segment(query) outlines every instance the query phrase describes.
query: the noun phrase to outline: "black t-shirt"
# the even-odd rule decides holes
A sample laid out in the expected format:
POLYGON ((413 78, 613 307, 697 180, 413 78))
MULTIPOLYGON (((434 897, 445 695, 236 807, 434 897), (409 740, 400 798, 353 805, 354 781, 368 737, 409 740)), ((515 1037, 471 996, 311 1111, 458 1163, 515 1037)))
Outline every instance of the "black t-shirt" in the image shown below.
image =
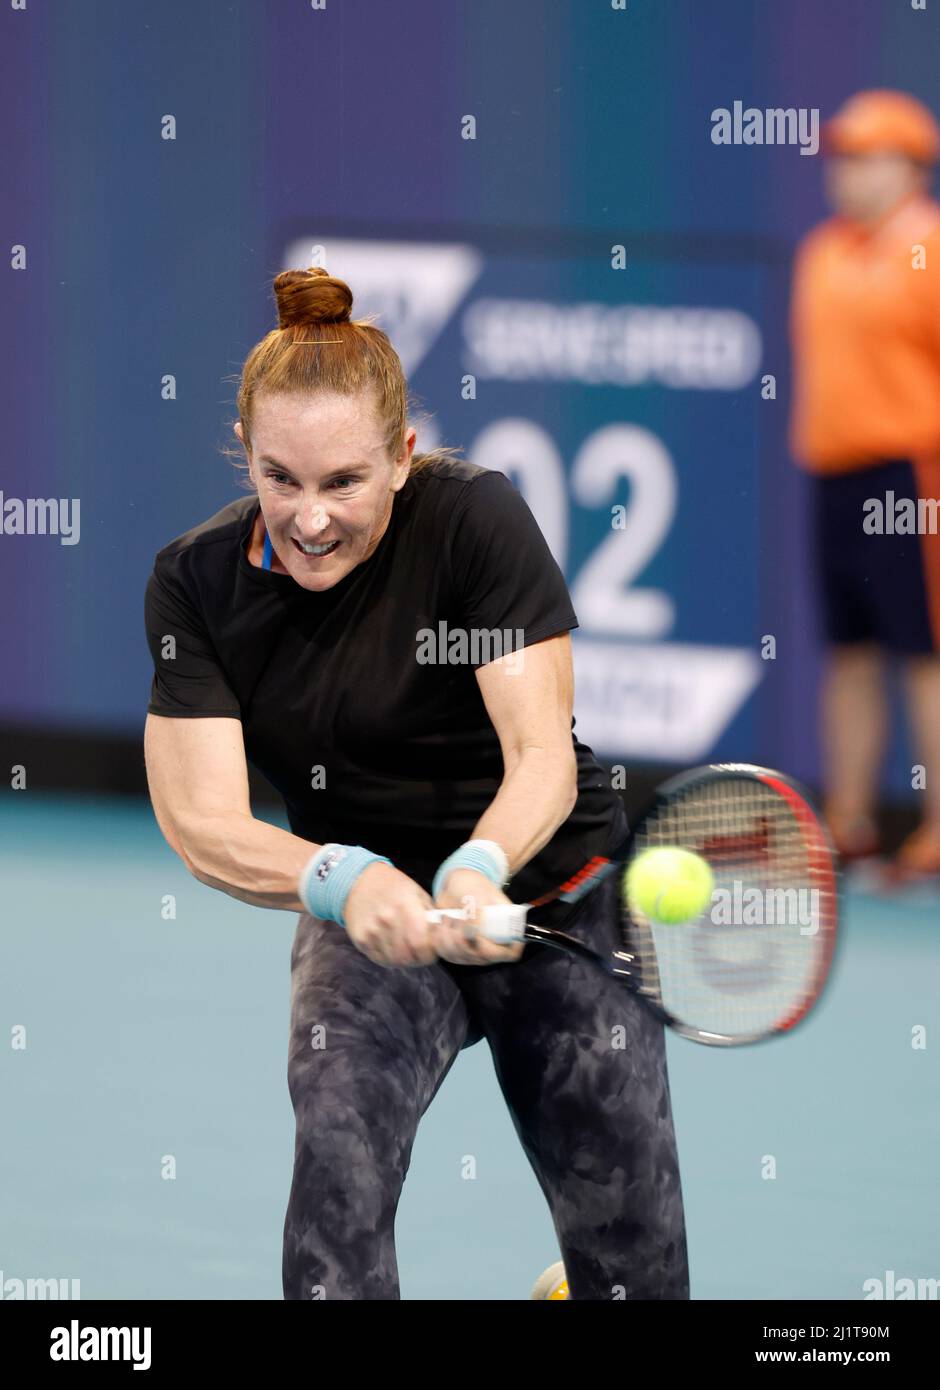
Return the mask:
MULTIPOLYGON (((159 551, 144 601, 147 637, 155 669, 148 711, 169 717, 231 717, 241 719, 247 757, 283 796, 292 833, 312 841, 354 843, 384 855, 428 890, 439 862, 468 837, 497 792, 504 772, 501 749, 473 672, 487 660, 578 626, 564 580, 527 505, 506 475, 462 461, 426 464, 395 495, 389 525, 373 554, 327 591, 310 593, 288 576, 253 566, 245 553, 260 504, 254 495, 239 498, 159 551), (473 633, 508 634, 509 647, 473 639, 473 633), (458 663, 428 661, 451 653, 458 663), (455 646, 467 632, 465 651, 455 646)), ((606 856, 620 843, 626 826, 619 798, 591 752, 571 732, 578 763, 579 794, 575 808, 546 847, 513 878, 506 894, 515 902, 533 901, 567 881, 595 856, 606 856)), ((561 902, 534 910, 533 921, 561 921, 569 910, 561 902)))

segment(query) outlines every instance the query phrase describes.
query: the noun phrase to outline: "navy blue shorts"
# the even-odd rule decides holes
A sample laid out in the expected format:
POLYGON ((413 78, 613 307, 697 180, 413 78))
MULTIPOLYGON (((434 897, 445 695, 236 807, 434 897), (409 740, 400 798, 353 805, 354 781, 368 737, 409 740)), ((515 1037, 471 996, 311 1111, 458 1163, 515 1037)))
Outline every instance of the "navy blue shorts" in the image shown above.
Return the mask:
POLYGON ((814 476, 814 542, 816 570, 821 592, 824 631, 830 644, 873 643, 900 655, 934 654, 939 648, 932 628, 926 564, 929 547, 940 547, 940 535, 891 534, 886 526, 882 534, 868 534, 862 524, 875 514, 864 506, 869 499, 879 499, 885 516, 904 498, 913 499, 916 508, 919 489, 912 461, 900 458, 834 475, 814 476))

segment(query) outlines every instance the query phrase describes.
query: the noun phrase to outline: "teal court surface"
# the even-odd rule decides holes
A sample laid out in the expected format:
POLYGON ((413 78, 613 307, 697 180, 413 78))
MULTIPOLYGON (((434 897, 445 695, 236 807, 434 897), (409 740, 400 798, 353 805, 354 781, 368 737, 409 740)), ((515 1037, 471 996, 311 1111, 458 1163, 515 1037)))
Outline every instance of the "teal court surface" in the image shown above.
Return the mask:
MULTIPOLYGON (((167 847, 145 802, 10 791, 0 804, 0 1108, 3 1136, 0 1187, 1 1279, 79 1279, 82 1299, 280 1299, 280 1241, 293 1164, 293 1119, 285 1078, 293 914, 252 908, 196 882, 167 847)), ((669 1035, 670 1076, 686 1203, 693 1299, 864 1299, 866 1280, 940 1279, 940 1214, 934 1188, 940 1136, 940 889, 917 888, 891 898, 857 890, 846 893, 841 941, 828 990, 813 1015, 789 1037, 738 1050, 709 1049, 669 1035), (926 1029, 926 1048, 911 1047, 917 1028, 926 1029)), ((403 1299, 524 1299, 541 1269, 559 1257, 549 1213, 502 1102, 485 1041, 461 1053, 421 1124, 396 1223, 403 1299)))

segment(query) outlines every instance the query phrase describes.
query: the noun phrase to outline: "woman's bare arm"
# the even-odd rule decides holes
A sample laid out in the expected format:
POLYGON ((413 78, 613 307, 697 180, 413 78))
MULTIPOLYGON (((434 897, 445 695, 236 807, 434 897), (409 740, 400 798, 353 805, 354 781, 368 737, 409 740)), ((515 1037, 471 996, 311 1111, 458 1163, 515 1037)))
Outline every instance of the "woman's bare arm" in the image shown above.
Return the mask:
POLYGON ((496 840, 507 854, 511 874, 517 874, 549 841, 574 808, 578 794, 577 764, 571 729, 574 683, 570 635, 564 632, 480 667, 476 677, 489 715, 500 742, 505 774, 495 797, 475 827, 472 838, 496 840))
POLYGON ((256 818, 251 814, 247 770, 241 722, 230 718, 174 718, 148 714, 145 730, 144 749, 151 802, 164 838, 197 880, 252 905, 298 912, 306 910, 296 894, 300 873, 319 846, 256 818))
MULTIPOLYGON (((241 723, 231 718, 177 718, 147 715, 144 744, 148 779, 155 816, 167 841, 198 880, 252 905, 301 912, 305 910, 296 893, 301 872, 319 846, 253 817, 250 806, 247 769, 241 723)), ((473 831, 474 837, 494 839, 506 850, 513 875, 539 851, 570 813, 577 798, 577 773, 570 728, 573 693, 570 640, 567 633, 525 649, 523 666, 510 674, 508 659, 492 662, 476 674, 503 751, 504 777, 497 794, 473 831)))

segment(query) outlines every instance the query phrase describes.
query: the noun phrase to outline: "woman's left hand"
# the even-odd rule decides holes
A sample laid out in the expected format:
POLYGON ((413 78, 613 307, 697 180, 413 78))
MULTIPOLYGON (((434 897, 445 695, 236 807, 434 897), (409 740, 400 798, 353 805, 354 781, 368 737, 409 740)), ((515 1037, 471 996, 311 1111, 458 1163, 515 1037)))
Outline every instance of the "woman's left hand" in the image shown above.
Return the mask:
POLYGON ((445 919, 432 929, 438 956, 454 963, 476 965, 515 961, 522 955, 525 943, 498 944, 487 939, 479 931, 482 921, 482 908, 493 905, 509 905, 512 901, 484 875, 469 869, 456 869, 448 875, 443 889, 434 903, 435 908, 459 909, 467 911, 466 920, 445 919))

